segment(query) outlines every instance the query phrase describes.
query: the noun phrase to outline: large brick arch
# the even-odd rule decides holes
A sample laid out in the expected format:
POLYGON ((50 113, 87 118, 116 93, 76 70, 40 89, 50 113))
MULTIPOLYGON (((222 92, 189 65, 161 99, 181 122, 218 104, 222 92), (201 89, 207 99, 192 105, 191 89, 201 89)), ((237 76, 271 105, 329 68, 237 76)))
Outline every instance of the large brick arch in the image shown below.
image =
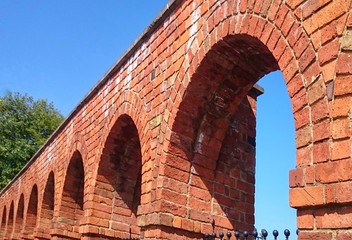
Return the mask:
MULTIPOLYGON (((195 37, 188 44, 189 49, 179 72, 179 78, 185 88, 179 90, 180 95, 176 95, 175 106, 169 106, 175 109, 170 135, 170 145, 167 149, 166 163, 167 175, 180 176, 177 180, 183 182, 188 180, 189 189, 186 195, 170 199, 163 197, 173 205, 176 200, 183 199, 190 204, 190 199, 197 204, 189 205, 184 204, 185 214, 180 216, 190 223, 191 227, 181 224, 177 226, 192 232, 198 220, 205 224, 202 228, 212 231, 213 226, 231 229, 249 229, 254 223, 253 210, 254 187, 254 171, 244 172, 246 168, 253 169, 254 161, 246 163, 239 175, 249 174, 250 178, 240 179, 236 175, 232 177, 229 171, 231 165, 240 168, 237 164, 232 163, 225 165, 228 169, 218 169, 218 164, 223 164, 228 143, 224 139, 232 129, 228 126, 235 120, 236 110, 244 113, 242 109, 237 109, 252 87, 262 76, 281 67, 287 83, 292 79, 293 74, 297 74, 297 81, 302 81, 303 77, 293 51, 286 39, 290 29, 285 29, 286 34, 280 29, 283 19, 274 22, 263 20, 263 16, 252 14, 239 14, 221 19, 225 14, 216 15, 223 10, 220 6, 210 15, 205 15, 205 19, 220 16, 216 21, 205 21, 205 25, 198 26, 196 21, 193 25, 195 35, 205 36, 204 39, 195 37), (245 185, 248 190, 244 191, 243 195, 249 195, 249 199, 239 196, 232 196, 215 187, 220 184, 228 185, 227 191, 243 191, 245 185), (243 214, 235 211, 228 212, 230 208, 245 209, 243 214), (236 198, 249 204, 247 206, 236 202, 236 198), (215 207, 211 199, 215 199, 217 203, 215 207), (204 34, 204 29, 208 31, 208 35, 204 34), (223 179, 224 173, 229 178, 223 179), (290 70, 285 69, 289 64, 290 70), (219 213, 218 208, 222 209, 219 213)), ((296 94, 289 90, 293 103, 296 94)), ((195 7, 193 12, 196 17, 200 9, 195 7)), ((310 119, 309 113, 300 119, 310 119)), ((165 169, 162 169, 161 175, 165 175, 165 169)), ((183 205, 179 200, 176 204, 183 205)), ((303 71, 308 66, 302 66, 303 71)), ((314 61, 312 58, 308 64, 314 61)), ((308 123, 310 120, 302 120, 308 123)))
POLYGON ((7 238, 14 237, 14 225, 21 217, 18 205, 23 194, 26 215, 32 188, 37 185, 37 228, 32 230, 37 238, 116 238, 128 236, 129 232, 143 239, 201 239, 204 232, 236 228, 251 228, 253 224, 255 141, 255 118, 256 98, 261 89, 253 84, 263 75, 278 69, 282 71, 291 100, 296 130, 296 169, 290 171, 290 205, 297 209, 297 221, 300 239, 349 239, 352 233, 351 182, 351 95, 352 91, 351 36, 352 26, 351 1, 343 0, 319 1, 299 0, 223 0, 205 1, 175 0, 170 3, 163 13, 133 46, 106 74, 11 183, 0 194, 1 225, 0 231, 7 238), (112 165, 107 159, 118 156, 132 145, 137 149, 125 164, 137 173, 131 177, 115 160, 112 165), (129 179, 129 187, 122 191, 113 187, 115 181, 108 181, 115 177, 129 179), (107 202, 119 200, 123 207, 112 215, 113 204, 107 202), (42 230, 42 225, 49 226, 53 222, 50 234, 42 230), (111 216, 122 219, 126 224, 113 220, 105 221, 111 216), (68 182, 76 182, 79 188, 70 189, 68 182), (117 166, 118 171, 109 171, 111 165, 117 166), (106 189, 98 186, 108 182, 106 189), (130 143, 125 137, 132 136, 130 143), (74 198, 70 192, 77 193, 74 198))
POLYGON ((227 37, 215 44, 205 55, 198 66, 189 83, 180 104, 171 130, 170 145, 166 151, 170 160, 167 159, 163 171, 172 172, 182 171, 178 174, 170 174, 170 177, 188 185, 188 192, 178 197, 169 194, 172 198, 162 197, 167 201, 185 207, 185 215, 180 215, 192 224, 196 221, 222 228, 235 229, 250 229, 254 222, 253 216, 254 212, 254 166, 255 150, 244 150, 236 154, 230 147, 241 149, 250 148, 250 139, 255 139, 255 126, 250 119, 255 119, 253 111, 246 110, 246 106, 251 110, 250 90, 259 78, 278 68, 276 61, 267 48, 258 40, 250 36, 241 34, 227 37), (246 130, 242 130, 239 126, 241 119, 247 118, 248 125, 246 130), (236 131, 241 131, 240 135, 235 136, 236 131), (172 176, 181 176, 181 178, 176 178, 172 176), (226 190, 221 187, 226 185, 226 190), (239 195, 233 195, 237 191, 239 195), (249 99, 244 97, 248 95, 249 99))
POLYGON ((141 175, 142 157, 140 140, 136 126, 130 116, 124 114, 119 117, 110 130, 107 138, 100 158, 96 180, 94 199, 95 204, 92 210, 90 231, 96 227, 98 234, 90 234, 102 237, 127 237, 131 236, 136 237, 140 235, 140 230, 137 224, 137 210, 140 204, 141 194, 141 175))
MULTIPOLYGON (((89 181, 92 186, 87 194, 91 196, 86 204, 86 212, 89 217, 82 222, 81 231, 85 237, 116 238, 132 236, 137 237, 140 233, 140 229, 137 223, 137 212, 141 199, 141 185, 146 184, 150 181, 148 176, 142 176, 142 165, 149 167, 148 163, 149 159, 141 155, 141 150, 145 153, 149 152, 149 147, 146 142, 145 138, 148 138, 148 125, 143 124, 143 116, 146 116, 144 105, 138 95, 127 90, 121 93, 121 97, 114 102, 112 107, 105 116, 104 122, 102 125, 102 135, 95 162, 92 168, 94 170, 89 181), (146 179, 143 184, 142 179, 146 179)), ((146 170, 144 166, 143 175, 150 174, 150 167, 146 170)), ((150 192, 144 192, 144 196, 150 192)))

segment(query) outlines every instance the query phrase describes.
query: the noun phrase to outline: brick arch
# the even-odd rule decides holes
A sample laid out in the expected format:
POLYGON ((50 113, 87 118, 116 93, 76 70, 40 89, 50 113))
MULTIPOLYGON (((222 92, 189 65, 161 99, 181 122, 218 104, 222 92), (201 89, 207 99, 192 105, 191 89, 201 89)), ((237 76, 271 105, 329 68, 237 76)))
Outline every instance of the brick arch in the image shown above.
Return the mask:
POLYGON ((6 206, 3 206, 2 213, 1 223, 0 224, 1 224, 0 227, 0 237, 3 237, 5 233, 6 229, 6 223, 7 211, 6 206))
POLYGON ((5 237, 6 238, 10 238, 12 235, 14 224, 14 201, 11 201, 11 203, 9 211, 7 218, 6 232, 5 237))
POLYGON ((38 228, 36 232, 36 235, 41 236, 41 239, 50 239, 50 230, 52 227, 54 214, 55 192, 55 182, 54 173, 55 172, 51 171, 48 176, 46 182, 44 190, 41 208, 38 228))
MULTIPOLYGON (((225 140, 230 133, 229 126, 233 117, 246 99, 248 107, 252 104, 245 97, 257 80, 269 72, 280 69, 283 73, 293 108, 294 113, 298 148, 304 147, 311 143, 311 139, 304 139, 300 136, 311 125, 311 111, 308 101, 309 94, 308 89, 317 79, 322 83, 323 79, 315 75, 320 69, 313 47, 302 26, 296 22, 293 13, 284 4, 277 10, 282 15, 291 16, 289 24, 280 16, 272 20, 253 14, 242 14, 222 19, 218 16, 226 16, 220 7, 212 13, 218 19, 206 21, 207 27, 197 27, 198 31, 188 44, 189 48, 178 75, 181 87, 175 100, 176 104, 175 119, 169 133, 170 142, 166 150, 166 163, 169 172, 185 172, 174 175, 179 177, 178 181, 188 181, 191 192, 196 180, 192 184, 192 175, 196 179, 202 179, 202 186, 206 186, 205 190, 212 192, 212 196, 202 193, 194 193, 196 199, 207 195, 208 203, 204 204, 194 201, 194 206, 190 205, 184 208, 182 217, 190 217, 192 210, 199 209, 192 220, 200 220, 224 228, 232 229, 235 225, 247 230, 254 222, 253 216, 254 212, 253 204, 254 196, 249 196, 248 205, 244 211, 251 212, 246 220, 235 212, 231 218, 229 211, 233 206, 234 201, 219 195, 217 201, 223 210, 213 214, 219 219, 214 219, 209 211, 209 204, 216 193, 213 179, 222 184, 232 185, 230 191, 236 189, 235 184, 228 182, 217 174, 219 163, 226 162, 224 152, 228 145, 225 140), (209 35, 205 35, 203 29, 210 31, 209 35)), ((171 194, 166 195, 165 199, 179 207, 190 202, 188 198, 192 193, 187 196, 182 196, 175 201, 171 194)), ((247 187, 254 188, 254 168, 247 179, 250 183, 247 187)), ((327 97, 323 98, 321 102, 328 109, 327 97)), ((254 153, 251 157, 254 165, 254 153)), ((324 90, 326 85, 321 85, 324 90)))
POLYGON ((37 224, 38 208, 38 188, 36 184, 34 184, 31 191, 28 202, 26 215, 25 218, 24 232, 24 236, 28 238, 33 238, 33 234, 37 224))
POLYGON ((130 116, 126 114, 121 114, 114 123, 114 121, 104 144, 98 167, 94 196, 94 206, 92 216, 92 222, 98 222, 95 227, 90 227, 101 229, 98 232, 106 234, 86 234, 91 236, 108 237, 139 237, 140 230, 137 224, 137 209, 140 204, 141 192, 141 177, 142 157, 140 139, 136 124, 130 116))
POLYGON ((72 155, 65 173, 62 194, 61 198, 61 202, 58 210, 60 217, 55 223, 56 227, 55 232, 51 232, 53 236, 60 237, 80 238, 79 229, 80 221, 83 216, 83 212, 85 175, 83 161, 81 153, 77 149, 72 155))
POLYGON ((24 198, 24 194, 21 194, 18 204, 17 208, 17 212, 16 217, 14 231, 14 235, 18 235, 13 237, 17 238, 20 238, 21 235, 20 235, 23 229, 24 223, 24 210, 25 205, 24 198))
POLYGON ((148 114, 145 108, 145 103, 142 102, 139 95, 129 90, 124 90, 120 96, 113 105, 112 109, 106 119, 104 127, 104 132, 100 142, 104 143, 100 145, 100 152, 102 152, 108 137, 110 134, 115 124, 122 115, 126 115, 130 117, 134 123, 136 127, 140 139, 141 147, 143 152, 147 152, 150 146, 146 145, 148 134, 148 127, 143 121, 143 117, 147 116, 148 114))
MULTIPOLYGON (((183 172, 183 174, 174 174, 174 179, 187 184, 190 193, 177 198, 170 193, 162 199, 171 202, 179 207, 184 206, 186 215, 191 221, 197 220, 221 228, 236 229, 247 229, 254 224, 253 214, 254 188, 254 149, 246 142, 242 142, 241 135, 235 136, 235 130, 229 126, 238 122, 240 117, 239 111, 248 118, 256 119, 250 105, 255 97, 251 97, 250 91, 257 80, 268 73, 278 69, 277 61, 265 45, 255 38, 244 34, 240 34, 233 36, 227 36, 213 46, 205 55, 191 78, 178 109, 174 123, 171 128, 170 144, 166 150, 168 154, 166 164, 173 168, 183 172), (236 147, 236 144, 247 144, 243 147, 251 148, 250 154, 243 150, 241 157, 234 156, 232 160, 227 156, 234 153, 229 149, 236 147), (237 191, 239 192, 238 196, 233 194, 237 191), (226 191, 222 186, 227 185, 226 191), (238 172, 233 171, 239 168, 238 172), (245 188, 241 186, 247 184, 245 188)), ((255 139, 255 131, 249 135, 245 137, 255 139)))

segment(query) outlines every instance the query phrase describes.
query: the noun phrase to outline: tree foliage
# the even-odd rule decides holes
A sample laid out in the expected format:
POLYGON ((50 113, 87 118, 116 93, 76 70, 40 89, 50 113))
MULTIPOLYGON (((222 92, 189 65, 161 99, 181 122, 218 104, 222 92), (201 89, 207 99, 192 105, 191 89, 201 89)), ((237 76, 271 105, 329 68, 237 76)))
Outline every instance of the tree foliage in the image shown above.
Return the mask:
POLYGON ((0 97, 0 189, 7 185, 24 166, 28 161, 45 142, 48 138, 63 120, 65 118, 54 108, 53 104, 43 100, 34 100, 32 97, 25 94, 15 93, 8 92, 4 97, 0 97))

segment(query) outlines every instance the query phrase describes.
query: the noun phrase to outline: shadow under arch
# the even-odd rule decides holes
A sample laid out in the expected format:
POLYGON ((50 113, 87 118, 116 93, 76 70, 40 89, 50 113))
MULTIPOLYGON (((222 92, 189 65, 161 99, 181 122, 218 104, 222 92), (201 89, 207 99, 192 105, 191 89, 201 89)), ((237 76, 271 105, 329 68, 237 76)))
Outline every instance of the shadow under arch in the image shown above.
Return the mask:
POLYGON ((23 230, 24 211, 24 196, 25 195, 21 194, 20 199, 18 203, 17 212, 15 221, 14 234, 15 235, 17 235, 13 237, 16 238, 20 239, 22 230, 23 230))
POLYGON ((257 38, 244 34, 227 36, 212 46, 201 61, 194 73, 190 78, 190 82, 184 93, 171 130, 170 144, 166 150, 169 158, 177 157, 177 165, 166 159, 166 164, 185 172, 189 191, 186 208, 189 218, 197 220, 213 226, 213 230, 235 229, 242 230, 253 228, 254 222, 255 148, 255 112, 256 98, 261 88, 253 87, 260 78, 269 73, 279 69, 278 63, 268 48, 257 38), (188 166, 182 169, 181 166, 188 166))
POLYGON ((0 228, 0 237, 3 237, 5 233, 6 227, 6 223, 7 211, 6 206, 3 207, 2 216, 1 222, 0 225, 1 223, 0 228))
POLYGON ((73 154, 70 160, 67 170, 64 183, 62 195, 61 204, 59 210, 59 215, 60 217, 55 224, 55 232, 50 233, 54 236, 63 237, 76 239, 80 239, 79 228, 81 220, 83 216, 84 187, 84 183, 85 177, 82 157, 80 152, 76 150, 73 154))
POLYGON ((52 227, 54 211, 54 205, 55 183, 54 174, 52 170, 48 176, 43 195, 41 210, 39 221, 39 225, 36 232, 36 235, 42 239, 50 239, 50 230, 52 227))
POLYGON ((27 210, 26 218, 25 223, 23 236, 24 234, 25 238, 33 238, 33 234, 36 227, 37 222, 38 204, 38 189, 36 183, 32 188, 31 193, 29 199, 27 210))
MULTIPOLYGON (((110 233, 120 237, 139 237, 140 233, 140 229, 137 224, 137 212, 141 197, 141 171, 142 159, 140 139, 136 125, 130 116, 123 114, 116 121, 111 129, 105 142, 98 168, 95 188, 94 193, 94 202, 98 203, 94 207, 91 219, 100 217, 100 228, 108 229, 113 231, 105 231, 106 234, 110 233)), ((103 235, 109 237, 114 237, 108 235, 103 235)))
POLYGON ((14 203, 12 200, 11 203, 8 217, 6 231, 5 238, 10 238, 12 234, 14 225, 14 203))

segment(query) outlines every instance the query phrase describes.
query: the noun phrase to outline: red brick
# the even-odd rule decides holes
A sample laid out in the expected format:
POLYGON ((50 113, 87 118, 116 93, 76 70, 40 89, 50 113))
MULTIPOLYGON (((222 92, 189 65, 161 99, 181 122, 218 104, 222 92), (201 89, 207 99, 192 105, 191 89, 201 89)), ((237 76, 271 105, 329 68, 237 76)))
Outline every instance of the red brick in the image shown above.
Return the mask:
POLYGON ((344 118, 340 119, 335 119, 332 123, 332 137, 335 139, 347 138, 351 136, 350 123, 350 119, 348 118, 344 118))
POLYGON ((298 148, 309 145, 312 141, 312 129, 310 125, 306 126, 297 130, 296 133, 296 147, 298 148))
POLYGON ((308 46, 308 47, 302 54, 298 59, 298 63, 301 71, 304 71, 310 64, 311 63, 315 60, 315 54, 316 56, 314 49, 310 46, 308 46))
POLYGON ((347 117, 351 111, 351 107, 352 103, 351 101, 351 97, 347 96, 343 97, 334 99, 332 111, 332 116, 333 118, 342 117, 347 117))
POLYGON ((307 98, 306 93, 307 95, 306 89, 303 88, 296 94, 292 97, 291 96, 292 105, 292 109, 294 113, 308 105, 307 98))
POLYGON ((327 3, 328 3, 332 0, 309 0, 302 4, 302 15, 303 19, 305 19, 310 16, 327 3))
POLYGON ((316 179, 318 182, 325 183, 329 183, 341 181, 345 181, 351 179, 352 175, 348 169, 350 169, 351 165, 350 161, 345 160, 342 160, 338 161, 327 163, 318 164, 316 167, 316 179))
POLYGON ((352 54, 350 53, 341 53, 338 58, 336 66, 336 72, 340 74, 352 74, 352 54))
POLYGON ((350 76, 338 76, 334 84, 334 94, 335 96, 339 96, 348 94, 352 92, 352 75, 348 75, 350 76))
POLYGON ((314 166, 310 166, 312 167, 306 167, 305 170, 305 184, 307 185, 311 184, 309 185, 315 184, 315 170, 314 166))
POLYGON ((339 50, 339 40, 337 39, 335 39, 322 47, 322 48, 319 49, 318 54, 320 65, 322 65, 327 62, 337 58, 337 57, 339 50))
POLYGON ((286 2, 288 6, 292 9, 294 9, 298 6, 303 2, 306 0, 287 0, 286 2))
POLYGON ((329 117, 329 111, 328 104, 326 100, 327 99, 321 99, 313 104, 311 108, 311 114, 312 112, 311 118, 313 123, 314 123, 321 120, 329 117))
MULTIPOLYGON (((295 46, 295 45, 302 35, 304 34, 301 28, 301 26, 298 22, 294 23, 290 30, 288 34, 287 39, 288 42, 291 47, 295 46)), ((296 56, 299 54, 295 54, 296 56)))
POLYGON ((344 13, 348 8, 350 4, 349 1, 343 0, 337 0, 331 2, 322 8, 317 11, 316 13, 312 15, 303 22, 303 26, 304 26, 308 34, 310 34, 326 24, 336 19, 344 13))
POLYGON ((326 139, 328 139, 331 133, 330 132, 330 121, 328 120, 324 120, 324 121, 317 123, 313 125, 313 141, 315 142, 320 141, 326 139))
POLYGON ((328 141, 322 141, 324 142, 319 142, 314 144, 313 147, 313 155, 314 163, 317 163, 326 162, 331 159, 330 148, 330 142, 328 141))
POLYGON ((268 14, 268 16, 269 20, 274 21, 276 14, 279 12, 280 8, 281 1, 277 0, 273 0, 270 7, 268 14))
POLYGON ((290 170, 289 175, 289 183, 291 188, 297 187, 301 187, 304 186, 304 173, 302 168, 300 169, 298 169, 290 170))
POLYGON ((299 110, 294 114, 295 126, 297 129, 307 125, 310 123, 310 108, 306 107, 304 108, 299 110))
POLYGON ((346 183, 339 183, 335 185, 336 192, 335 195, 335 201, 338 203, 351 203, 352 201, 352 183, 350 182, 346 183))
POLYGON ((323 205, 325 200, 324 199, 324 187, 320 186, 314 186, 310 187, 306 186, 307 187, 300 188, 296 188, 290 189, 290 206, 293 207, 303 207, 314 206, 323 205))
POLYGON ((296 157, 297 167, 301 167, 310 165, 312 162, 312 148, 309 146, 306 147, 297 149, 296 153, 296 157))
POLYGON ((312 210, 298 210, 297 213, 297 227, 300 229, 313 229, 314 227, 314 214, 312 210))
POLYGON ((337 235, 337 238, 335 239, 340 240, 347 240, 352 239, 352 232, 348 231, 339 231, 337 235))
POLYGON ((312 240, 316 239, 325 240, 333 240, 332 235, 331 233, 320 231, 322 232, 316 231, 310 231, 304 232, 306 231, 301 231, 299 234, 299 239, 302 240, 312 240))
POLYGON ((308 91, 308 101, 310 105, 311 105, 318 101, 322 99, 326 94, 325 82, 324 82, 323 78, 318 75, 318 76, 314 77, 317 79, 314 79, 312 85, 309 86, 308 91))
POLYGON ((338 160, 347 158, 351 157, 351 144, 349 139, 345 140, 335 141, 332 143, 332 160, 338 160))
POLYGON ((320 209, 320 210, 316 212, 316 227, 320 229, 342 229, 347 228, 352 225, 352 215, 351 208, 349 207, 341 207, 343 208, 327 210, 328 209, 320 209))

